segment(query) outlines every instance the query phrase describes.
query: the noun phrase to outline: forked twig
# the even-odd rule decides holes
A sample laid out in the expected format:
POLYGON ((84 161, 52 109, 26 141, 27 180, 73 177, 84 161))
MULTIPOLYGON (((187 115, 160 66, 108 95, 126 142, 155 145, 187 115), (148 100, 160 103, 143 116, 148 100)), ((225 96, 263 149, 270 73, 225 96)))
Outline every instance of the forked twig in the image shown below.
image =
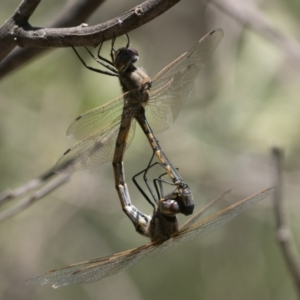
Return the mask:
MULTIPOLYGON (((69 1, 67 6, 60 15, 60 17, 55 19, 50 25, 43 28, 39 28, 31 25, 28 21, 40 1, 35 0, 35 6, 28 8, 25 15, 22 15, 23 9, 18 8, 14 14, 0 28, 0 38, 1 42, 0 55, 0 61, 6 57, 5 61, 0 64, 0 77, 2 77, 17 66, 43 51, 52 47, 83 46, 95 46, 104 41, 109 40, 114 36, 119 36, 139 27, 159 16, 181 0, 171 0, 167 1, 161 0, 147 0, 132 8, 120 15, 103 23, 91 26, 79 26, 104 0, 69 1), (17 45, 28 49, 16 49, 7 57, 8 53, 14 49, 17 45)), ((27 6, 31 1, 22 1, 21 7, 27 6)))

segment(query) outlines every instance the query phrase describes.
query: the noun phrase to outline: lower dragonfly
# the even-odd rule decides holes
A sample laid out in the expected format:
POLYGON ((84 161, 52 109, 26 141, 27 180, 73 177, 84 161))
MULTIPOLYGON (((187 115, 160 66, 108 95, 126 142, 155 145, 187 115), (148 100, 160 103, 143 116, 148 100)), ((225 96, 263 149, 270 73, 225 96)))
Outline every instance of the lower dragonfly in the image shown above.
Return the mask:
POLYGON ((146 135, 158 160, 163 166, 174 184, 178 187, 177 191, 180 195, 181 207, 181 213, 188 215, 193 213, 194 203, 192 194, 188 186, 163 152, 153 132, 161 132, 167 129, 171 123, 176 119, 183 104, 191 94, 192 84, 197 75, 210 58, 223 37, 223 32, 220 28, 204 36, 199 42, 158 73, 152 80, 140 69, 133 65, 138 59, 138 53, 135 49, 129 48, 129 38, 126 46, 115 51, 113 39, 111 51, 111 61, 99 55, 102 43, 98 51, 98 58, 94 57, 88 49, 87 50, 96 61, 108 70, 102 70, 87 66, 74 48, 75 53, 86 68, 99 73, 118 77, 122 87, 124 94, 108 103, 85 113, 78 117, 69 127, 67 134, 81 140, 71 148, 67 150, 57 163, 54 169, 55 172, 61 172, 72 173, 78 170, 96 166, 112 160, 114 170, 116 187, 123 210, 130 219, 139 233, 146 235, 148 220, 146 215, 140 214, 138 210, 132 205, 125 179, 125 174, 123 166, 123 160, 124 152, 133 139, 136 120, 146 135))
MULTIPOLYGON (((179 227, 176 214, 180 212, 181 199, 180 193, 174 191, 166 196, 161 196, 162 190, 160 184, 162 181, 160 177, 154 181, 160 183, 155 185, 160 191, 157 197, 161 197, 155 206, 149 226, 149 236, 152 241, 136 248, 105 257, 77 263, 57 270, 52 270, 40 275, 34 277, 26 281, 27 284, 34 284, 39 285, 50 284, 55 288, 71 284, 80 284, 93 282, 115 274, 129 267, 140 259, 148 255, 163 252, 179 242, 199 239, 209 234, 231 220, 239 214, 269 195, 273 192, 274 188, 270 188, 236 203, 223 210, 208 217, 202 220, 198 220, 206 210, 219 200, 223 198, 229 191, 212 201, 180 227, 179 227)), ((147 169, 141 172, 147 172, 147 169)))

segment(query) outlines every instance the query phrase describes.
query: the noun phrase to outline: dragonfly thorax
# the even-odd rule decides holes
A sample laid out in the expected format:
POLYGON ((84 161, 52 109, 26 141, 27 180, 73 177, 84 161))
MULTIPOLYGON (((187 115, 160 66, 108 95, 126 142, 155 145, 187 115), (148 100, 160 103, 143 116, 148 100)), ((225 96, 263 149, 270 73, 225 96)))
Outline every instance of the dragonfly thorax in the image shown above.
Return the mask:
POLYGON ((143 86, 152 81, 150 79, 144 71, 134 66, 134 64, 139 58, 137 50, 132 48, 124 47, 116 51, 114 55, 114 65, 117 70, 119 74, 119 78, 122 88, 123 92, 125 93, 132 90, 138 89, 143 86))
POLYGON ((161 212, 160 207, 158 207, 154 210, 153 214, 148 230, 148 235, 152 241, 164 240, 169 238, 175 234, 178 233, 179 227, 177 218, 175 214, 169 215, 167 215, 161 212))

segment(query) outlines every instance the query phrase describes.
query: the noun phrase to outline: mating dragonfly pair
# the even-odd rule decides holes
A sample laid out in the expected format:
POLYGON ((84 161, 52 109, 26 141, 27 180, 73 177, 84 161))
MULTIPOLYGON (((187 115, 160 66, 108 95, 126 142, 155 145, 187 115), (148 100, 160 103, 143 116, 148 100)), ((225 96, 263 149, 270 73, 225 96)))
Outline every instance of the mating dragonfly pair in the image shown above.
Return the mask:
MULTIPOLYGON (((81 140, 65 152, 54 168, 56 172, 72 172, 97 165, 112 160, 114 171, 116 187, 123 210, 130 219, 139 233, 150 238, 151 242, 140 247, 110 256, 73 265, 37 276, 26 282, 32 284, 51 284, 55 287, 70 284, 91 282, 116 273, 130 265, 147 254, 166 249, 178 241, 193 239, 204 235, 232 219, 239 213, 268 195, 273 190, 270 189, 246 199, 202 221, 198 221, 199 216, 207 207, 198 213, 179 228, 176 216, 179 212, 186 215, 193 214, 194 202, 192 194, 188 186, 183 180, 178 171, 171 163, 161 148, 153 132, 160 132, 168 128, 171 122, 176 119, 182 106, 190 95, 193 81, 204 65, 210 58, 223 37, 223 32, 220 28, 209 33, 188 51, 179 57, 161 71, 151 80, 145 73, 134 65, 138 58, 138 53, 135 49, 129 48, 129 37, 126 47, 115 50, 113 39, 111 54, 111 61, 99 55, 102 43, 99 48, 97 58, 87 49, 91 56, 108 70, 100 70, 86 65, 75 49, 76 54, 85 67, 93 71, 112 76, 118 77, 124 94, 118 98, 100 107, 85 113, 78 117, 71 125, 68 130, 68 135, 81 140), (157 198, 147 182, 148 189, 153 196, 155 203, 148 197, 141 187, 137 184, 138 188, 154 208, 153 216, 147 216, 136 208, 131 202, 125 178, 123 163, 124 152, 133 139, 136 120, 146 135, 159 164, 164 168, 165 174, 169 176, 175 189, 170 194, 164 195, 162 187, 163 179, 160 177, 154 180, 157 193, 157 198)), ((140 173, 146 178, 147 171, 153 166, 152 158, 146 169, 140 173)))
POLYGON ((131 202, 129 192, 126 184, 123 163, 124 152, 133 139, 136 121, 137 121, 146 135, 156 157, 167 173, 176 187, 175 201, 174 205, 165 201, 160 201, 165 215, 173 215, 178 212, 188 215, 193 213, 194 203, 191 191, 178 172, 173 166, 161 148, 153 133, 165 130, 176 119, 183 104, 191 93, 193 81, 203 66, 210 58, 223 37, 223 31, 219 29, 208 34, 191 49, 182 55, 166 67, 151 80, 146 73, 134 65, 138 58, 138 53, 135 49, 129 48, 129 37, 126 46, 115 51, 114 46, 115 39, 112 41, 111 54, 111 62, 100 55, 101 44, 98 51, 97 59, 89 52, 94 59, 108 70, 101 70, 87 66, 74 48, 76 54, 85 67, 93 71, 112 76, 118 77, 124 94, 118 98, 100 107, 83 114, 74 121, 69 128, 67 134, 81 140, 71 148, 66 151, 53 170, 57 172, 71 172, 98 165, 112 159, 116 186, 123 210, 133 223, 138 232, 148 237, 153 241, 159 237, 150 225, 152 219, 138 210, 131 202))

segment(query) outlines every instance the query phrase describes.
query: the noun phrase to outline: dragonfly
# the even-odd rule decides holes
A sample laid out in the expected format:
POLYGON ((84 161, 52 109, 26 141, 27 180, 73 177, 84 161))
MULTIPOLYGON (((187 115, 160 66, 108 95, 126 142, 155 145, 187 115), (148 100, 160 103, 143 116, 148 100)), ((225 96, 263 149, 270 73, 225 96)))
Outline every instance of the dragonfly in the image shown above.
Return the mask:
MULTIPOLYGON (((146 256, 163 252, 179 243, 179 242, 200 239, 211 233, 228 222, 247 209, 272 193, 275 188, 269 188, 259 193, 244 199, 202 220, 200 218, 205 211, 231 191, 228 191, 209 203, 180 227, 179 226, 176 214, 180 212, 181 196, 176 190, 166 196, 161 196, 154 209, 150 223, 150 229, 153 233, 151 242, 145 244, 139 247, 108 256, 78 263, 56 270, 52 270, 40 275, 38 275, 26 281, 27 284, 41 285, 50 284, 55 288, 71 284, 80 284, 93 282, 115 274, 129 267, 139 260, 146 256)), ((161 182, 160 177, 156 181, 161 182)))
POLYGON ((108 161, 112 161, 114 170, 115 183, 122 208, 140 234, 147 236, 147 230, 150 220, 147 216, 143 214, 132 204, 126 183, 123 162, 124 153, 132 141, 134 134, 136 122, 138 122, 145 134, 158 160, 165 169, 172 181, 176 186, 182 202, 181 213, 188 215, 193 214, 194 204, 193 196, 188 185, 183 180, 178 171, 171 163, 161 148, 153 133, 165 131, 177 117, 182 106, 189 97, 191 93, 193 81, 204 65, 210 58, 224 36, 222 29, 216 29, 202 38, 190 49, 164 68, 151 80, 145 72, 134 65, 138 58, 137 50, 130 48, 129 36, 126 47, 115 50, 114 46, 115 40, 113 38, 110 56, 112 61, 100 56, 101 44, 98 50, 98 57, 94 57, 90 51, 86 48, 90 55, 107 70, 96 69, 87 65, 74 48, 76 54, 84 66, 89 70, 108 75, 118 77, 124 94, 117 98, 97 108, 91 110, 79 116, 70 126, 67 132, 68 136, 73 137, 79 140, 74 146, 67 150, 54 167, 54 172, 72 173, 79 170, 100 165, 108 161))

